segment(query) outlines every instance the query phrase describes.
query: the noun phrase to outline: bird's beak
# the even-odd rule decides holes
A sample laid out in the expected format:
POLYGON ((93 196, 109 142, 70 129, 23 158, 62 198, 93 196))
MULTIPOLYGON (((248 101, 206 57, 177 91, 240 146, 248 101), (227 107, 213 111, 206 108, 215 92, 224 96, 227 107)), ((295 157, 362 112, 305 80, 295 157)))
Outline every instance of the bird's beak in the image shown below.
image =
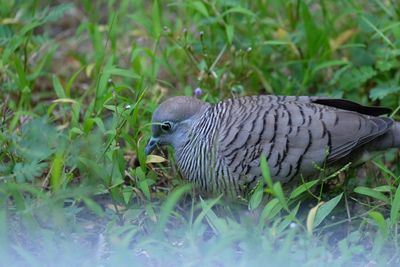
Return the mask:
POLYGON ((159 138, 151 137, 145 148, 145 154, 148 155, 154 150, 157 145, 159 141, 159 138))

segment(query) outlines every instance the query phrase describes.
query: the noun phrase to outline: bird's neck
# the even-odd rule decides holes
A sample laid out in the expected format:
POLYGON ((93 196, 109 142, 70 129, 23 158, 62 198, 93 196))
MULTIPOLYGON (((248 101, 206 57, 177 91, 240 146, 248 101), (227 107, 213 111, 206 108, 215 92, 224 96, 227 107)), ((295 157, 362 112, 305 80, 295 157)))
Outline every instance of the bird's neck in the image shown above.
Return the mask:
POLYGON ((216 152, 213 140, 216 133, 215 120, 211 112, 205 111, 203 115, 195 122, 187 133, 184 141, 180 147, 175 148, 175 157, 179 168, 185 178, 201 186, 204 190, 208 191, 213 188, 206 188, 209 186, 208 179, 210 179, 211 161, 215 160, 216 152))

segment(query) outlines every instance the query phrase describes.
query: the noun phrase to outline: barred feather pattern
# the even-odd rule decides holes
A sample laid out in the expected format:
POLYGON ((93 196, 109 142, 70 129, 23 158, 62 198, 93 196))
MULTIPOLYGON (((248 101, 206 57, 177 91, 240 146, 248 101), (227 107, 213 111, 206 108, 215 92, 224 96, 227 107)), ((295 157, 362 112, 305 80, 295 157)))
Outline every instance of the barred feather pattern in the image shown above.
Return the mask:
POLYGON ((218 128, 214 127, 220 123, 223 112, 214 112, 215 108, 208 108, 198 121, 194 123, 194 124, 187 136, 187 140, 183 146, 175 151, 177 163, 183 175, 191 181, 197 183, 204 191, 224 191, 228 188, 224 179, 222 179, 224 170, 221 169, 221 165, 216 160, 215 146, 213 141, 217 135, 216 132, 218 128))
MULTIPOLYGON (((334 107, 312 103, 318 98, 309 97, 279 96, 250 96, 230 99, 208 107, 202 115, 192 126, 188 133, 186 143, 176 151, 176 157, 177 163, 183 175, 200 186, 204 191, 224 192, 230 194, 239 194, 244 186, 252 186, 261 176, 259 164, 261 154, 265 155, 270 168, 271 176, 276 180, 286 182, 299 175, 307 176, 318 171, 316 166, 330 165, 351 155, 354 150, 367 148, 366 144, 386 134, 393 124, 391 119, 360 114, 353 111, 339 109, 334 107)), ((375 145, 374 150, 387 148, 375 145)), ((385 146, 390 147, 394 145, 393 140, 385 146)))

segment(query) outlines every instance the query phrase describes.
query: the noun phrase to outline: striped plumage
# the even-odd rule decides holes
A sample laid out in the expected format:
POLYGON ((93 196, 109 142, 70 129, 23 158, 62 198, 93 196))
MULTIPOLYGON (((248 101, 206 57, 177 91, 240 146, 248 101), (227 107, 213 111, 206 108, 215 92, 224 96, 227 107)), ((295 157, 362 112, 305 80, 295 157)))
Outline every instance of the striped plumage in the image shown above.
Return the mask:
POLYGON ((150 153, 156 144, 171 145, 175 148, 176 162, 184 177, 196 183, 205 191, 224 192, 231 194, 239 194, 244 187, 252 186, 261 176, 259 165, 261 153, 266 156, 273 179, 286 182, 299 175, 308 176, 318 173, 316 166, 338 166, 351 158, 352 161, 367 152, 395 147, 400 147, 400 124, 391 119, 379 116, 391 111, 385 108, 362 106, 350 101, 317 97, 250 96, 228 99, 213 105, 208 104, 191 97, 175 97, 163 102, 153 114, 153 136, 146 148, 146 153, 150 153))

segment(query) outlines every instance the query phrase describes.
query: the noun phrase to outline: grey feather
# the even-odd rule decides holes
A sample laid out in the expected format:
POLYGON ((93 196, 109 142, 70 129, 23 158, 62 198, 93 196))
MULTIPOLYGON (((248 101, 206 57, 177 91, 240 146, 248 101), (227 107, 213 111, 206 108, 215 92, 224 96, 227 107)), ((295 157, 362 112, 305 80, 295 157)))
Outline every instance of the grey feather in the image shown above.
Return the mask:
POLYGON ((273 179, 285 182, 301 175, 308 176, 318 173, 316 166, 336 166, 349 159, 354 160, 363 153, 400 147, 400 124, 389 118, 377 116, 389 113, 390 109, 379 107, 366 107, 347 100, 318 97, 272 96, 251 96, 230 99, 211 105, 191 97, 173 97, 162 103, 153 114, 152 139, 145 151, 149 153, 154 147, 154 143, 174 146, 177 164, 183 175, 200 186, 203 190, 233 194, 240 194, 243 188, 254 185, 261 176, 259 161, 262 154, 266 156, 273 179))

